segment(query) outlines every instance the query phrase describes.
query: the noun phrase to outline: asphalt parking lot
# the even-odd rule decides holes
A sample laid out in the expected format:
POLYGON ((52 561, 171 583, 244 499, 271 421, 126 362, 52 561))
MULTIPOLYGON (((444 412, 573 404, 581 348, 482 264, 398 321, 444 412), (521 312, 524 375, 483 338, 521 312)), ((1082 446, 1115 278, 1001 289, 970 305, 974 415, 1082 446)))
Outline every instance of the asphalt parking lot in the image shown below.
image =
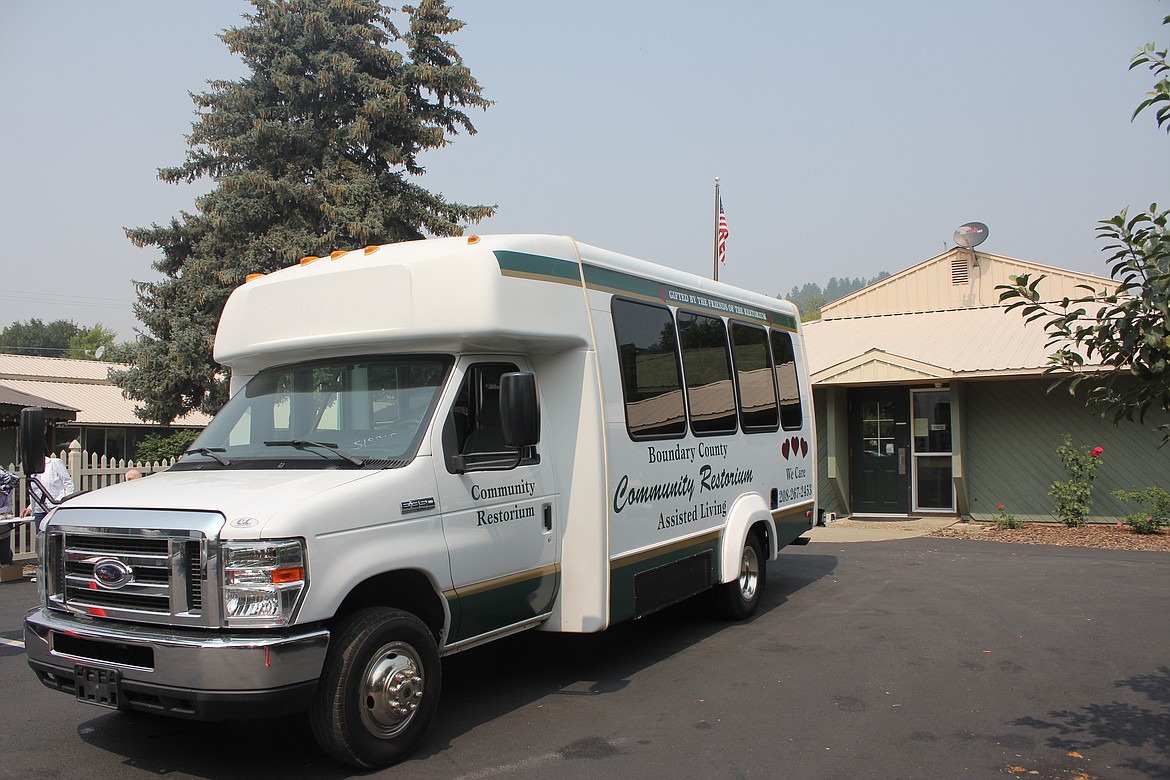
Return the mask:
MULTIPOLYGON (((1170 622, 1166 618, 1170 554, 1023 545, 927 537, 868 543, 821 542, 785 551, 772 566, 764 610, 747 624, 722 624, 695 601, 598 635, 576 636, 529 633, 446 659, 442 710, 430 739, 413 760, 371 776, 392 778, 681 777, 708 778, 1170 778, 1170 622)), ((0 777, 349 777, 355 774, 322 758, 300 718, 233 724, 200 724, 120 714, 80 704, 37 685, 17 649, 0 646, 0 681, 5 685, 5 741, 0 777)), ((0 638, 18 637, 20 602, 34 597, 30 583, 0 586, 0 638)))

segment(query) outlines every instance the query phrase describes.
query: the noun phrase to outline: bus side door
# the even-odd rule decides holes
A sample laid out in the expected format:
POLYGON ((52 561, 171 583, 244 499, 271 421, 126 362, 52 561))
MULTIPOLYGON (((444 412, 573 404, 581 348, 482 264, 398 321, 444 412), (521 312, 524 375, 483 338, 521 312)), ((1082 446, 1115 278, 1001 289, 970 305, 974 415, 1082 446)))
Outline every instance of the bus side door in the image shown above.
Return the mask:
POLYGON ((444 535, 448 547, 458 615, 447 642, 457 642, 532 620, 550 611, 559 586, 558 541, 561 512, 552 468, 541 461, 541 450, 549 446, 547 440, 521 451, 507 448, 503 442, 499 399, 500 376, 519 370, 514 358, 463 358, 456 367, 458 389, 440 426, 435 461, 444 535))

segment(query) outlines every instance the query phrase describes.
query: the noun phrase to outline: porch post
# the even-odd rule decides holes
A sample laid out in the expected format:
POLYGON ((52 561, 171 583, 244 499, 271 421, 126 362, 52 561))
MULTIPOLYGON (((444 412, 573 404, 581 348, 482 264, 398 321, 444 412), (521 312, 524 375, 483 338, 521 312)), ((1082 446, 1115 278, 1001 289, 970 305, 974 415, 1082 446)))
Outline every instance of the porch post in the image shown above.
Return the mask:
POLYGON ((964 419, 965 395, 963 383, 951 380, 950 385, 950 420, 952 445, 952 477, 955 491, 956 511, 962 521, 966 522, 970 520, 970 512, 967 482, 964 467, 964 419))
POLYGON ((845 517, 851 514, 849 502, 848 413, 846 389, 838 387, 826 387, 825 391, 826 405, 826 434, 827 478, 834 492, 835 498, 845 517))

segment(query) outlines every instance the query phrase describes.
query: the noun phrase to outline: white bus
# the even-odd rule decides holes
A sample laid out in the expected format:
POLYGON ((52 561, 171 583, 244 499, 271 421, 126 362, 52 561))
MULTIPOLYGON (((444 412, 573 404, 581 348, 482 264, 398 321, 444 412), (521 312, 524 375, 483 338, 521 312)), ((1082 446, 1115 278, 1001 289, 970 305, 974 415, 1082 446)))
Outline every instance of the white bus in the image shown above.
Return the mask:
POLYGON ((799 314, 789 303, 559 237, 518 235, 425 240, 336 253, 249 280, 233 292, 220 319, 214 356, 231 371, 231 399, 180 461, 167 472, 70 498, 47 517, 39 561, 42 603, 25 618, 28 662, 44 684, 95 704, 197 719, 234 718, 304 709, 323 748, 340 761, 371 768, 399 761, 420 743, 437 709, 442 657, 524 629, 592 633, 707 591, 723 615, 742 620, 755 612, 766 584, 766 563, 813 526, 815 509, 813 417, 799 314))

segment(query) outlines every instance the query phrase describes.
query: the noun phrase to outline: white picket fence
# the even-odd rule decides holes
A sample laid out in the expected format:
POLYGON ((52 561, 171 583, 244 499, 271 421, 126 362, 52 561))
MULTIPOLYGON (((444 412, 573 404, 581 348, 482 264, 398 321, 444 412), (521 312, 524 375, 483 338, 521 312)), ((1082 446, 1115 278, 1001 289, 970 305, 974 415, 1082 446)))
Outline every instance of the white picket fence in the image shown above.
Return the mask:
MULTIPOLYGON (((159 462, 137 463, 124 459, 115 459, 85 452, 78 441, 73 441, 66 450, 62 450, 58 455, 66 465, 74 483, 75 492, 91 491, 123 481, 128 470, 135 469, 145 475, 165 470, 174 464, 174 459, 159 462)), ((31 520, 15 525, 9 540, 14 556, 14 562, 26 561, 30 562, 35 559, 35 529, 31 520)), ((21 477, 20 487, 14 491, 13 517, 18 517, 22 508, 29 505, 23 472, 13 463, 4 468, 21 477)))

